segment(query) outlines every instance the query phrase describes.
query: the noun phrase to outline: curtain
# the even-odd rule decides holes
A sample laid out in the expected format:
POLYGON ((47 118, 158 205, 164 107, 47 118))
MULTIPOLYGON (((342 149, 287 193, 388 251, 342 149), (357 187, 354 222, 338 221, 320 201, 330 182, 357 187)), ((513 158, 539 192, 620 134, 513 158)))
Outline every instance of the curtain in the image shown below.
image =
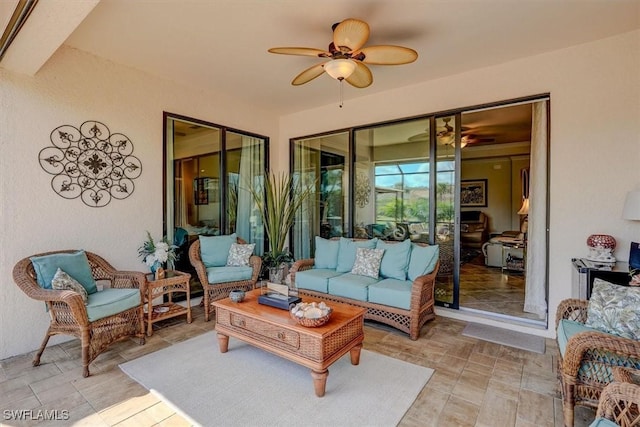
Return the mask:
POLYGON ((527 256, 524 311, 538 315, 543 320, 546 316, 547 311, 546 288, 546 275, 547 265, 546 244, 547 240, 546 236, 547 188, 547 100, 532 104, 532 122, 529 203, 527 247, 527 256))
MULTIPOLYGON (((300 259, 310 258, 312 255, 312 241, 314 233, 314 228, 316 212, 317 195, 315 192, 304 201, 301 207, 297 212, 293 229, 294 247, 294 259, 300 259)), ((295 142, 294 151, 294 167, 293 174, 294 178, 302 180, 303 187, 313 184, 316 180, 317 176, 316 169, 318 166, 314 160, 313 153, 318 151, 311 149, 311 140, 301 140, 295 142)))
POLYGON ((263 139, 246 136, 242 136, 242 145, 238 179, 235 183, 229 182, 228 207, 230 224, 235 216, 236 232, 239 237, 250 243, 256 243, 255 253, 262 256, 264 244, 263 226, 260 214, 257 209, 251 193, 248 189, 250 187, 257 188, 261 187, 265 166, 263 162, 264 156, 262 155, 263 145, 263 139))

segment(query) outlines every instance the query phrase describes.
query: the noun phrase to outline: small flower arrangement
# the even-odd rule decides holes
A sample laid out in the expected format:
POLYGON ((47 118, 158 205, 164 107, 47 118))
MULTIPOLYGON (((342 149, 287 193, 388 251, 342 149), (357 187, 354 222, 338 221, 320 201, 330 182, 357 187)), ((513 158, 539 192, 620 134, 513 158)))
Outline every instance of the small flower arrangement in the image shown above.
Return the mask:
POLYGON ((631 269, 629 273, 629 275, 631 278, 629 284, 629 286, 640 286, 640 269, 631 269))
POLYGON ((169 243, 166 237, 163 237, 161 241, 155 242, 149 232, 147 230, 147 239, 138 250, 138 254, 146 265, 150 267, 153 271, 166 263, 170 269, 173 269, 177 257, 175 251, 178 247, 169 243))

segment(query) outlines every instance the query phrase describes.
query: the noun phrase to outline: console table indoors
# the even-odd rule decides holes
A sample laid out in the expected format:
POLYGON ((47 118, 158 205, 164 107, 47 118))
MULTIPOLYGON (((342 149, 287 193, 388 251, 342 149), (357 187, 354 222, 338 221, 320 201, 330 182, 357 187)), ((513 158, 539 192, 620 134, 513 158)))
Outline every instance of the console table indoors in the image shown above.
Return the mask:
POLYGON ((502 251, 502 271, 515 271, 525 273, 526 271, 526 241, 521 243, 501 243, 502 251))

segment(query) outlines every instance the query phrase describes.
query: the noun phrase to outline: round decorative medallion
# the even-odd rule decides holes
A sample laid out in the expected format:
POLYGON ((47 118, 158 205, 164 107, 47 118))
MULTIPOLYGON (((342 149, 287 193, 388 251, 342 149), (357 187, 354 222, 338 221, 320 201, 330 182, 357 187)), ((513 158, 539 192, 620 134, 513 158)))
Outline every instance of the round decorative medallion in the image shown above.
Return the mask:
POLYGON ((132 154, 134 147, 128 137, 120 133, 111 134, 108 126, 96 121, 86 121, 78 128, 71 125, 62 125, 53 130, 49 136, 53 146, 43 148, 39 154, 40 165, 47 173, 54 175, 51 184, 55 192, 63 198, 72 199, 80 197, 85 204, 91 207, 104 207, 113 199, 125 199, 133 193, 135 187, 133 181, 141 175, 142 167, 140 160, 132 154))

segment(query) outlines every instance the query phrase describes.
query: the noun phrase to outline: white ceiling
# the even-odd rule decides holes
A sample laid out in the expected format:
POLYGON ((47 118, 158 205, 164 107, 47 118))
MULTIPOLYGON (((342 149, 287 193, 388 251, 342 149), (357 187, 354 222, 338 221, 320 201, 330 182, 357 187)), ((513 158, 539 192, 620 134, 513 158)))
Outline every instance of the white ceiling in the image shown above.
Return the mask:
POLYGON ((65 41, 67 45, 186 85, 199 87, 210 93, 222 92, 241 100, 280 114, 284 114, 338 102, 339 91, 338 82, 324 75, 302 86, 294 87, 289 83, 299 72, 319 62, 316 58, 269 54, 267 48, 279 46, 298 46, 325 49, 331 40, 331 24, 350 17, 366 20, 372 29, 368 45, 393 44, 414 48, 420 56, 415 63, 399 66, 371 66, 374 77, 373 86, 359 90, 345 85, 345 100, 462 72, 591 41, 640 28, 640 0, 423 0, 366 1, 353 0, 101 0, 65 41))

